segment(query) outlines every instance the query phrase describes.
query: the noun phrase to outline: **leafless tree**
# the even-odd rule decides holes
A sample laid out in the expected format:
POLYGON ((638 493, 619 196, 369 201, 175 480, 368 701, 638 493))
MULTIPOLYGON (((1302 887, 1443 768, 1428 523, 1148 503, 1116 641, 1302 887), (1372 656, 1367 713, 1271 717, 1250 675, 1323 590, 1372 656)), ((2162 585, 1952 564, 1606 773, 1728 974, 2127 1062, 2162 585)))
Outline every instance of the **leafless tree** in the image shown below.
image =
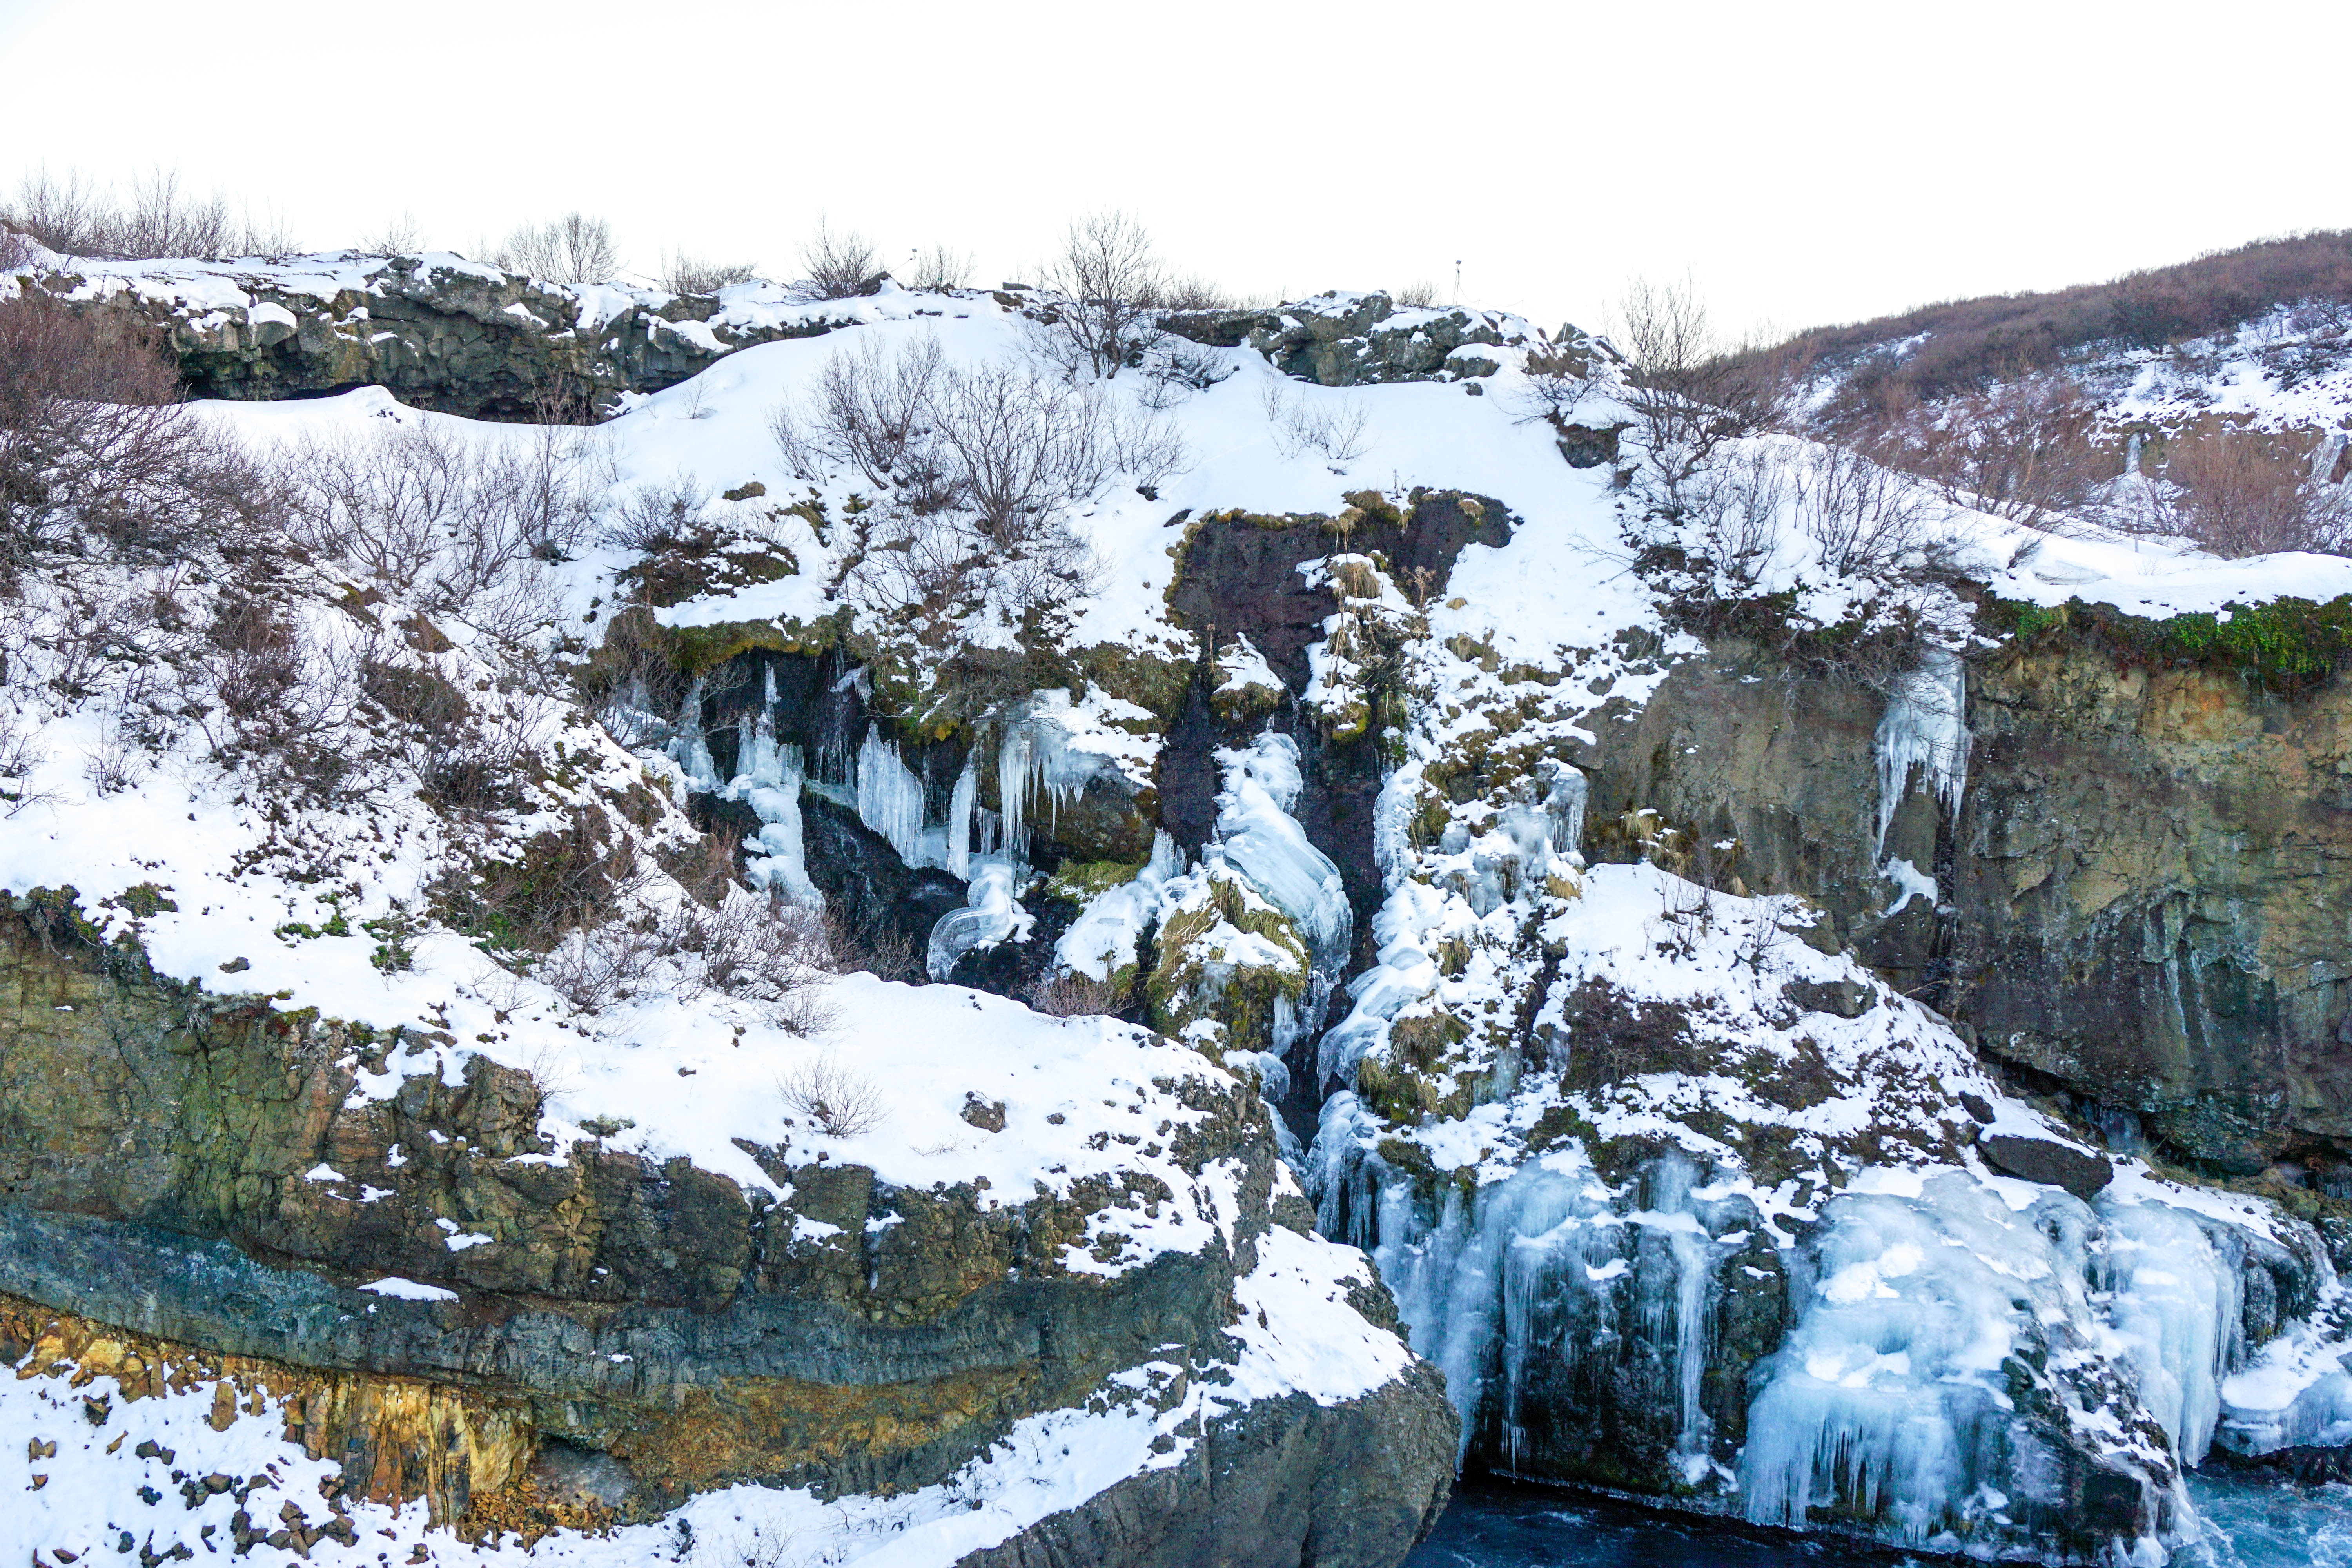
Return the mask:
POLYGON ((1392 299, 1396 305, 1408 308, 1433 308, 1438 302, 1439 290, 1434 283, 1426 279, 1417 279, 1394 291, 1392 299))
POLYGON ((1055 306, 1060 332, 1076 358, 1099 377, 1110 378, 1133 359, 1150 331, 1150 318, 1165 290, 1166 277, 1145 229, 1130 216, 1117 212, 1095 215, 1071 225, 1061 255, 1045 269, 1045 287, 1064 298, 1055 306))
POLYGON ((1663 284, 1638 279, 1630 283, 1619 307, 1618 346, 1625 360, 1625 395, 1662 503, 1670 510, 1681 507, 1686 484, 1707 463, 1721 442, 1769 429, 1785 416, 1793 383, 1792 366, 1785 355, 1724 340, 1712 325, 1706 305, 1688 279, 1663 284))
POLYGON ((660 280, 663 289, 677 295, 708 295, 725 288, 753 280, 757 270, 755 262, 717 263, 681 253, 667 258, 660 280))
POLYGON ((541 280, 572 286, 610 280, 621 270, 621 258, 609 221, 573 211, 542 224, 521 224, 488 256, 492 265, 541 280))
POLYGON ((881 273, 873 242, 855 231, 836 233, 822 216, 815 233, 802 247, 802 259, 818 298, 828 300, 847 298, 870 292, 881 273))

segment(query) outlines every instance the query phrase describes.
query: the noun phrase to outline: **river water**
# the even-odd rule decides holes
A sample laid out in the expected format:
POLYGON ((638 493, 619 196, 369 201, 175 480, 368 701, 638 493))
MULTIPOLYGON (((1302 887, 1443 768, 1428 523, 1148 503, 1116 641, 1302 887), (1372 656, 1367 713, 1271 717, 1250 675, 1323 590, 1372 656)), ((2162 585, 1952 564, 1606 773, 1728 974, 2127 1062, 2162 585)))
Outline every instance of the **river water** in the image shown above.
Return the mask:
MULTIPOLYGON (((1782 1533, 1748 1531, 1581 1494, 1472 1485, 1460 1489, 1430 1540, 1408 1557, 1404 1568, 1885 1568, 1907 1562, 1937 1563, 1782 1533)), ((2229 1476, 2190 1476, 2190 1492, 2207 1525, 2212 1568, 2352 1568, 2352 1486, 2304 1487, 2229 1476)))

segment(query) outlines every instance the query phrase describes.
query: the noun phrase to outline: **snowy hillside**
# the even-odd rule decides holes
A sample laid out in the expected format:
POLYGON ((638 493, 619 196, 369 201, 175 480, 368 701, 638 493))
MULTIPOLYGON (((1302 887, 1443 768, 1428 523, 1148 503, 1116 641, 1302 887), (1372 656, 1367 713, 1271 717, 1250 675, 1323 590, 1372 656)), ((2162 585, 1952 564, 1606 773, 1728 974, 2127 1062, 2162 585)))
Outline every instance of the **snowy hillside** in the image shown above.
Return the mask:
MULTIPOLYGON (((1465 1465, 1606 1486, 1703 1511, 1946 1552, 2155 1562, 2198 1538, 2181 1467, 2352 1436, 2343 1291, 2321 1232, 2270 1197, 2198 1185, 2185 1163, 2099 1142, 2057 1081, 2012 1073, 1863 946, 1950 912, 1972 771, 1971 668, 2017 637, 2014 606, 2102 605, 2149 623, 2352 594, 2352 558, 2296 552, 2233 560, 2074 514, 2020 522, 1793 435, 1743 432, 1679 453, 1599 345, 1493 312, 1397 310, 1384 296, 1324 295, 1251 321, 1140 331, 1116 375, 1090 374, 1070 348, 1071 300, 882 287, 821 305, 748 283, 673 331, 716 360, 591 426, 488 422, 407 406, 382 384, 297 401, 202 402, 193 417, 250 464, 130 535, 68 516, 8 563, 0 875, 28 930, 163 988, 315 1032, 316 1159, 266 1226, 188 1226, 324 1280, 318 1311, 461 1333, 576 1297, 562 1376, 719 1384, 628 1334, 643 1305, 597 1264, 541 1262, 525 1219, 427 1185, 383 1129, 499 1067, 530 1101, 499 1166, 721 1177, 764 1228, 692 1309, 740 1310, 791 1263, 881 1279, 928 1201, 941 1230, 1022 1236, 953 1289, 1135 1290, 1229 1270, 1211 1328, 1053 1390, 1012 1380, 883 1458, 728 1461, 604 1513, 471 1519, 469 1545, 394 1498, 341 1500, 279 1392, 236 1402, 28 1327, 0 1420, 43 1482, 0 1528, 19 1552, 208 1551, 226 1534, 259 1561, 514 1557, 579 1560, 952 1563, 1022 1542, 1117 1488, 1193 1475, 1254 1411, 1408 1412, 1395 1471, 1363 1483, 1398 1522, 1349 1561, 1394 1561, 1432 1503, 1414 1458, 1444 1426, 1418 1353, 1443 1372, 1465 1465), (1681 680, 1795 692, 1780 656, 1860 713, 1832 837, 1870 907, 1837 914, 1728 826, 1613 792, 1681 680), (845 1168, 885 1195, 844 1219, 811 1208, 845 1168), (1340 385, 1284 374, 1279 353, 1323 353, 1340 385)), ((272 321, 247 265, 90 278, 86 300, 138 291, 204 333, 272 321)), ((129 1202, 57 1198, 41 1175, 9 1189, 62 1258, 68 1215, 148 1223, 129 1202)), ((287 265, 267 291, 365 296, 386 264, 345 257, 287 265)), ((662 303, 592 289, 567 296, 579 331, 662 303)), ((2149 364, 2114 402, 2153 416, 2178 392, 2149 364)), ((1655 783, 1702 746, 1677 731, 1638 761, 1655 783)), ((575 1457, 611 1433, 556 1420, 529 1416, 575 1457)))

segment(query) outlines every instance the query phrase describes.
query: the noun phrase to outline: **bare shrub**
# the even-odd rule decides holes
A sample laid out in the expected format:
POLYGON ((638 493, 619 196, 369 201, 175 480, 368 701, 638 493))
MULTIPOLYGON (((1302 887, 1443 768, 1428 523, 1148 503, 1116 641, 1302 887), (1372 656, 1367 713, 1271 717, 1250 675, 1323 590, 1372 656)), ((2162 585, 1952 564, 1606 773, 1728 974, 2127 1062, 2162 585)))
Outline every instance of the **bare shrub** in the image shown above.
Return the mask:
POLYGON ((576 672, 577 696, 620 744, 633 751, 662 746, 676 731, 675 721, 686 691, 685 681, 670 656, 668 637, 646 607, 635 606, 614 617, 585 668, 576 672))
POLYGON ((2095 342, 2118 341, 2148 348, 2217 332, 2284 304, 2308 310, 2315 325, 2332 320, 2331 306, 2352 300, 2352 236, 2337 230, 2269 239, 2110 280, 2051 292, 1990 296, 1935 303, 1857 324, 1813 330, 1792 341, 1801 351, 1841 368, 1844 379, 1827 415, 1833 422, 1976 389, 2018 373, 2059 367, 2069 352, 2095 342), (1897 342, 1908 345, 1900 357, 1885 351, 1897 342))
POLYGON ((908 286, 918 290, 946 291, 963 287, 973 269, 974 263, 970 254, 954 250, 943 245, 934 245, 913 258, 909 270, 908 286))
POLYGON ((1124 990, 1112 980, 1097 980, 1073 970, 1040 978, 1030 989, 1026 1000, 1034 1011, 1050 1016, 1113 1016, 1125 1002, 1124 990))
POLYGON ((296 448, 287 460, 291 536, 304 547, 341 561, 410 597, 431 614, 454 614, 511 644, 554 614, 551 585, 538 565, 568 558, 584 541, 593 521, 583 451, 574 435, 558 426, 537 426, 509 441, 471 443, 422 421, 385 429, 366 439, 317 439, 296 448))
POLYGON ((356 673, 342 644, 315 636, 283 607, 257 595, 229 592, 219 598, 198 650, 198 681, 205 698, 197 720, 219 763, 241 768, 264 784, 316 801, 334 800, 357 764, 347 737, 356 673))
POLYGON ((1163 310, 1183 313, 1228 311, 1241 308, 1236 297, 1213 280, 1197 274, 1189 274, 1163 281, 1158 292, 1156 302, 1163 310))
POLYGON ((815 477, 811 450, 840 465, 855 468, 877 488, 912 487, 919 500, 935 503, 939 476, 936 458, 923 439, 931 419, 930 405, 942 376, 943 357, 936 339, 927 334, 913 344, 891 353, 878 340, 832 354, 818 374, 814 406, 807 414, 805 430, 791 405, 782 405, 772 415, 771 428, 789 463, 810 478, 815 477))
POLYGON ((877 919, 857 919, 829 907, 824 915, 824 936, 831 966, 838 974, 864 971, 886 979, 920 982, 928 978, 923 963, 924 955, 916 943, 901 932, 877 919))
POLYGON ((577 1009, 593 1014, 628 999, 651 984, 661 962, 658 944, 652 934, 623 924, 614 923, 573 930, 561 936, 545 954, 530 964, 530 975, 545 984, 577 1009))
POLYGON ((881 275, 873 242, 855 231, 836 233, 822 216, 815 233, 802 247, 801 258, 816 297, 826 300, 844 299, 871 292, 881 275))
POLYGON ((683 985, 771 1005, 771 1016, 791 1032, 808 1036, 831 1026, 833 1011, 823 1004, 821 992, 831 978, 823 915, 781 900, 730 886, 715 909, 689 900, 676 905, 656 929, 663 952, 685 960, 681 966, 683 985))
POLYGON ((1799 526, 1820 548, 1824 564, 1832 574, 1883 577, 1902 569, 1908 558, 1931 543, 1933 516, 1917 482, 1841 446, 1812 446, 1794 466, 1790 479, 1799 526))
POLYGON ((711 500, 709 492, 693 474, 681 472, 667 480, 644 483, 627 494, 615 506, 601 531, 606 544, 628 551, 649 552, 679 546, 692 539, 699 530, 701 515, 711 500))
POLYGON ((0 300, 0 584, 37 555, 62 548, 78 530, 95 530, 128 547, 171 542, 214 514, 206 472, 233 455, 234 444, 178 405, 178 373, 148 336, 117 319, 83 317, 39 297, 0 300))
POLYGON ((541 224, 521 224, 490 251, 488 259, 501 269, 555 283, 573 285, 607 281, 621 270, 621 258, 609 221, 574 211, 541 224))
POLYGON ((422 242, 422 226, 412 212, 404 210, 397 215, 387 217, 383 226, 359 239, 358 248, 364 253, 383 256, 414 255, 419 251, 422 242))
POLYGON ((0 272, 20 269, 30 266, 34 254, 34 242, 31 237, 8 226, 5 219, 0 219, 0 272))
POLYGON ((1540 419, 1563 428, 1597 388, 1600 349, 1591 344, 1562 344, 1529 353, 1523 363, 1524 381, 1520 416, 1528 419, 1540 419))
POLYGON ((1151 316, 1164 292, 1166 278, 1146 230, 1130 216, 1115 212, 1091 216, 1070 226, 1062 252, 1045 271, 1045 287, 1064 298, 1055 306, 1056 325, 1076 362, 1084 363, 1097 376, 1109 378, 1136 359, 1151 331, 1151 316))
POLYGON ((65 256, 96 257, 107 254, 113 215, 102 191, 78 170, 53 175, 45 165, 24 175, 4 216, 9 224, 48 249, 65 256))
POLYGON ((2163 476, 2174 489, 2152 501, 2153 523, 2163 531, 2183 534, 2215 554, 2235 558, 2292 550, 2352 553, 2352 497, 2344 487, 2312 479, 2310 458, 2284 441, 2255 432, 2226 431, 2173 444, 2163 476))
POLYGON ((1767 447, 1743 448, 1720 457, 1707 472, 1691 508, 1702 551, 1715 565, 1726 587, 1736 594, 1754 589, 1768 570, 1781 541, 1793 486, 1785 455, 1767 447))
POLYGON ((2076 384, 2063 377, 2022 376, 1954 397, 1937 406, 1911 403, 1887 413, 1874 429, 1850 428, 1848 433, 1881 461, 1928 478, 1955 505, 1967 505, 2030 527, 2042 528, 2091 507, 2111 465, 2093 445, 2099 407, 2076 384))
POLYGON ((757 266, 753 262, 719 263, 681 253, 666 258, 659 281, 662 288, 676 295, 709 295, 721 289, 751 281, 756 277, 757 266))
POLYGON ((1278 451, 1287 459, 1312 448, 1335 464, 1344 464, 1360 457, 1367 448, 1368 409, 1353 395, 1327 400, 1288 396, 1281 382, 1272 380, 1265 385, 1265 405, 1278 451))
POLYGON ((1392 299, 1396 305, 1408 308, 1433 308, 1438 304, 1439 291, 1435 283, 1426 279, 1417 279, 1394 291, 1392 299))
POLYGON ((1116 461, 1101 402, 1087 392, 1023 366, 996 364, 944 373, 929 402, 957 503, 977 514, 980 529, 1006 545, 1041 537, 1055 526, 1062 509, 1097 491, 1116 461))
POLYGON ((887 1105, 879 1089, 870 1080, 825 1054, 786 1072, 778 1081, 779 1095, 788 1112, 830 1136, 845 1138, 859 1136, 877 1127, 885 1113, 887 1105))

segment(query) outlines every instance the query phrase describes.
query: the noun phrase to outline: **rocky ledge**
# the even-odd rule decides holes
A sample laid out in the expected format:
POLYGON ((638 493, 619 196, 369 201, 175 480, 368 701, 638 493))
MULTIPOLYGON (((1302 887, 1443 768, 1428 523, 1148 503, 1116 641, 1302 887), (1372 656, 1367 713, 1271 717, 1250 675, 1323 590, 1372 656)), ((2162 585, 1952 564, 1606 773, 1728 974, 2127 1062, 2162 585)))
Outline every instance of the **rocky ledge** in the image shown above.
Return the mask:
MULTIPOLYGON (((1104 1484, 1052 1510, 996 1510, 955 1538, 968 1561, 1001 1563, 1395 1563, 1434 1518, 1449 1489, 1455 1427, 1434 1372, 1410 1355, 1361 1255, 1314 1238, 1258 1097, 1192 1055, 1106 1020, 1068 1023, 1134 1037, 1134 1079, 1114 1086, 1121 1142, 1150 1143, 1131 1166, 1026 1196, 992 1194, 987 1177, 921 1190, 881 1182, 874 1170, 752 1147, 771 1187, 543 1133, 531 1075, 426 1038, 383 1035, 157 978, 134 947, 95 942, 52 902, 23 899, 0 943, 11 1044, 0 1059, 0 1357, 112 1396, 199 1399, 216 1430, 272 1419, 314 1460, 333 1511, 415 1501, 473 1538, 646 1520, 747 1481, 833 1501, 988 1489, 1048 1432, 1091 1444, 1104 1484), (1150 1245, 1153 1226, 1177 1226, 1201 1246, 1150 1245), (380 1099, 364 1084, 429 1060, 380 1099)), ((168 1544, 258 1508, 243 1479, 146 1521, 168 1544)), ((977 1141, 1005 1124, 1003 1102, 973 1100, 967 1120, 977 1141)))

